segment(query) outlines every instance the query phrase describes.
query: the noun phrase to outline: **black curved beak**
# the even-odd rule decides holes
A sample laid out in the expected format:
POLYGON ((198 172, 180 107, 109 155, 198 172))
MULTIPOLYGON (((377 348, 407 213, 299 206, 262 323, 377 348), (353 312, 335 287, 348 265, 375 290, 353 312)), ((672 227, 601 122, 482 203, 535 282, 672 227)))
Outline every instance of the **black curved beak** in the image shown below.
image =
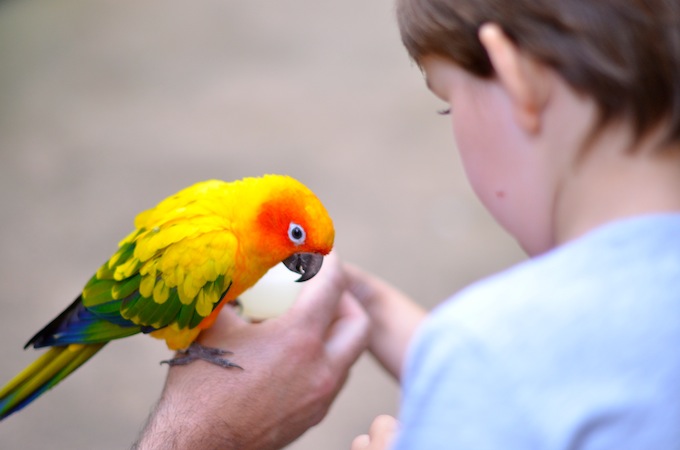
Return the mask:
POLYGON ((302 275, 296 282, 304 282, 314 277, 319 271, 323 262, 323 255, 316 253, 297 253, 281 262, 288 268, 288 269, 302 275))

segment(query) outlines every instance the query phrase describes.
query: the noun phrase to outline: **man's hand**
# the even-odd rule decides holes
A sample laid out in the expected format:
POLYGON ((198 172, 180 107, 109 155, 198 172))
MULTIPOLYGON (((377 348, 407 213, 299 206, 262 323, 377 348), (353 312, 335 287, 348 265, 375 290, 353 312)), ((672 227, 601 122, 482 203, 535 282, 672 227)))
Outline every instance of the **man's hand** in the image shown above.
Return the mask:
POLYGON ((321 420, 346 380, 350 368, 368 344, 369 319, 356 300, 346 290, 345 275, 337 258, 332 254, 326 258, 324 267, 314 279, 307 282, 294 306, 281 317, 255 324, 245 322, 230 308, 225 308, 214 325, 198 337, 201 344, 234 352, 229 358, 244 369, 226 369, 200 361, 170 369, 163 394, 143 433, 137 448, 227 448, 276 449, 287 445, 321 420))

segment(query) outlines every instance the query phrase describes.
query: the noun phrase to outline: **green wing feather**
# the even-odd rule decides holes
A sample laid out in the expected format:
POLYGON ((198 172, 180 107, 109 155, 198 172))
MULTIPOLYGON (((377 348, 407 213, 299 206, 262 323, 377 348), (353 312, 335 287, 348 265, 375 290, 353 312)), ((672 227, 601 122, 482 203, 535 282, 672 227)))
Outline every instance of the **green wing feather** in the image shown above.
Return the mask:
POLYGON ((233 274, 234 260, 238 245, 235 236, 226 229, 224 219, 214 215, 204 215, 183 224, 176 221, 166 221, 148 230, 144 228, 134 232, 121 242, 118 250, 107 263, 102 266, 86 285, 82 294, 83 305, 90 311, 101 318, 115 322, 121 318, 141 327, 143 331, 150 331, 176 323, 179 329, 194 328, 211 313, 230 287, 233 274))

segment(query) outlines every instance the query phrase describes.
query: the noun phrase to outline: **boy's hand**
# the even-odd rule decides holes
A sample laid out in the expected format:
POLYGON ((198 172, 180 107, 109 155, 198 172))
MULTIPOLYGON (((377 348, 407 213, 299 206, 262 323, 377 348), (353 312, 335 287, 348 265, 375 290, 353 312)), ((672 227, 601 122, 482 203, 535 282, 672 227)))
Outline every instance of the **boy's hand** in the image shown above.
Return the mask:
POLYGON ((384 368, 398 380, 400 379, 407 348, 416 329, 425 317, 426 312, 423 308, 397 289, 382 280, 352 265, 345 265, 345 269, 349 282, 348 289, 364 308, 368 314, 371 322, 369 347, 371 352, 384 368))
POLYGON ((357 436, 352 443, 351 450, 380 450, 387 449, 390 445, 396 434, 398 426, 397 420, 389 415, 382 415, 375 418, 367 434, 357 436))

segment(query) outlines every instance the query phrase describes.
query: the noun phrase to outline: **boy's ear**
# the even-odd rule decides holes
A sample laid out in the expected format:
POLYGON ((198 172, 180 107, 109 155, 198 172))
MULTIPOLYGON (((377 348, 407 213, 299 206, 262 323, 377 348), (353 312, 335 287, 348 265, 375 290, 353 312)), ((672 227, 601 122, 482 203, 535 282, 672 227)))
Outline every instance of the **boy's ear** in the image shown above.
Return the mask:
POLYGON ((512 42, 499 25, 491 22, 481 25, 478 36, 488 54, 497 76, 511 98, 518 123, 527 131, 534 134, 540 131, 541 125, 541 116, 544 108, 548 101, 550 90, 549 76, 545 66, 524 53, 512 42))

